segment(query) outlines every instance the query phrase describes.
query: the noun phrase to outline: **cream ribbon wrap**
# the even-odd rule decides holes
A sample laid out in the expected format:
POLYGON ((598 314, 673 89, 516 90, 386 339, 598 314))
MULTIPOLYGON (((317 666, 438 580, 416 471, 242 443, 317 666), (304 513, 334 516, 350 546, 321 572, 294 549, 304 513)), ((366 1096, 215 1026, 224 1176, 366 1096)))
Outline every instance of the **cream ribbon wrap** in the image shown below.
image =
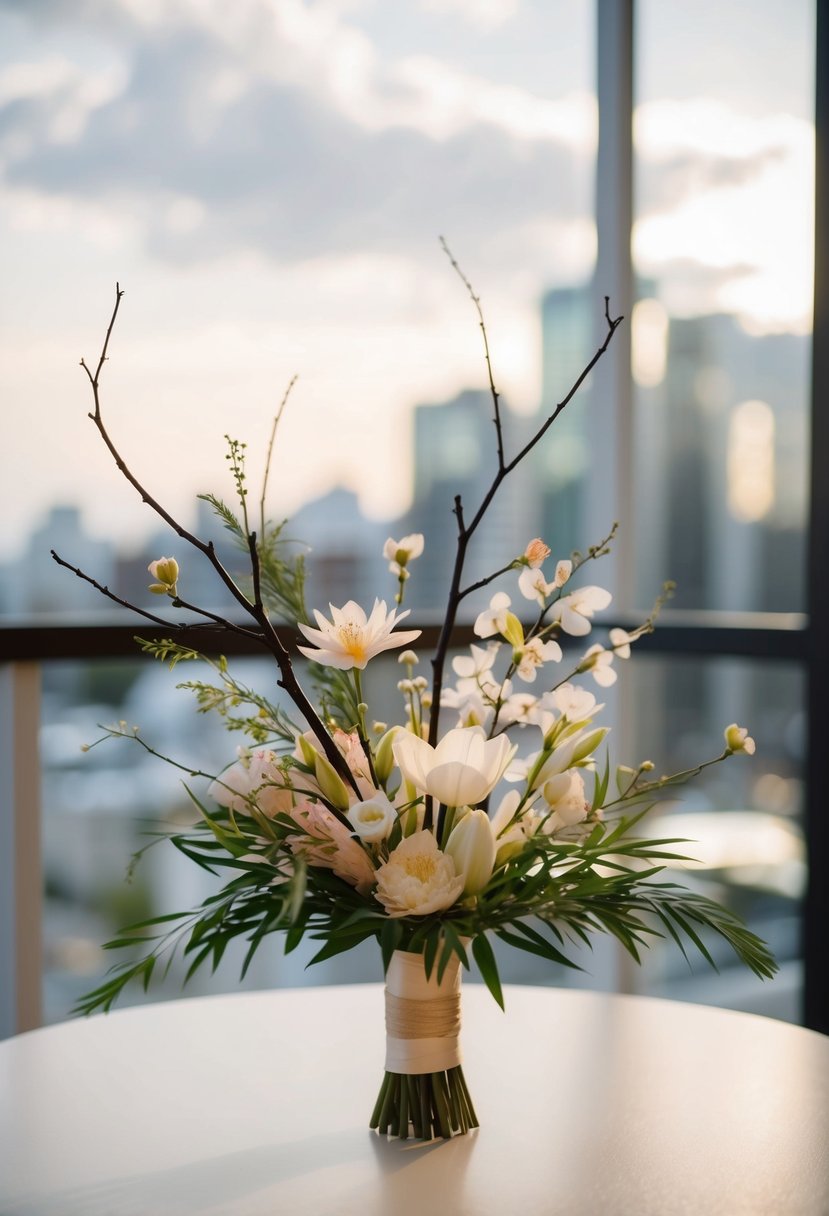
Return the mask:
POLYGON ((439 985, 437 981, 437 964, 427 981, 422 954, 394 951, 386 974, 385 997, 386 1033, 386 1071, 401 1074, 414 1075, 445 1071, 460 1065, 460 993, 462 976, 459 959, 453 955, 439 985))

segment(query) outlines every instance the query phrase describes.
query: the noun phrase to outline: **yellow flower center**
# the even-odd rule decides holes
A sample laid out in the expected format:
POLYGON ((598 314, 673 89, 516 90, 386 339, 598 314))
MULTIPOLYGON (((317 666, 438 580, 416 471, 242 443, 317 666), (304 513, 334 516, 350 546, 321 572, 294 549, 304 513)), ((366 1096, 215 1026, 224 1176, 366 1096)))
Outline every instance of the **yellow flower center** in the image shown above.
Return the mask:
POLYGON ((365 658, 366 651, 361 629, 357 625, 350 623, 338 627, 338 638, 345 652, 356 660, 362 662, 365 658))
POLYGON ((436 858, 428 856, 419 855, 407 858, 404 863, 404 867, 407 875, 418 879, 421 883, 425 883, 433 878, 437 866, 437 862, 436 858))

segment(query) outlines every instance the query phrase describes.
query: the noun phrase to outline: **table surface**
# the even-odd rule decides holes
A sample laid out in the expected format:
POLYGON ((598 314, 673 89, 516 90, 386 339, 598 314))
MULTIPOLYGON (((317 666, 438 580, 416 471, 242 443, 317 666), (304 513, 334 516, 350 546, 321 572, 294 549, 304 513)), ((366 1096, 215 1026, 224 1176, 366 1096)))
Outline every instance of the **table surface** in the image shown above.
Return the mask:
POLYGON ((479 985, 467 984, 463 995, 465 1070, 482 1127, 468 1136, 425 1146, 381 1137, 366 1127, 383 1072, 383 990, 375 984, 193 999, 128 1010, 36 1031, 0 1044, 0 1215, 7 1216, 274 1216, 506 1216, 562 1213, 570 1216, 825 1216, 829 1211, 829 1038, 765 1018, 645 998, 534 988, 507 987, 505 1015, 479 985))

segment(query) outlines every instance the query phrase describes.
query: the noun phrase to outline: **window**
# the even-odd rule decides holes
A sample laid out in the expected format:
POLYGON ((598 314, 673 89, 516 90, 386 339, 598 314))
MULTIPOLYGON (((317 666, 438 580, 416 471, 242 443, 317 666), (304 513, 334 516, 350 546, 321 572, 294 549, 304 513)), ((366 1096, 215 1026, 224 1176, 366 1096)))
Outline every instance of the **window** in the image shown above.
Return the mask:
MULTIPOLYGON (((116 275, 128 291, 105 381, 106 409, 121 446, 190 524, 195 492, 214 488, 225 426, 262 452, 269 419, 294 371, 302 377, 281 431, 283 472, 307 463, 318 480, 297 486, 283 474, 275 503, 320 557, 316 595, 329 598, 357 569, 368 580, 390 516, 438 535, 457 487, 473 494, 487 455, 488 402, 475 317, 435 238, 443 231, 483 299, 515 442, 594 349, 598 296, 623 284, 624 188, 617 157, 599 165, 600 225, 617 224, 615 253, 597 252, 593 199, 597 141, 593 39, 627 16, 628 5, 427 3, 391 20, 386 6, 298 6, 293 26, 254 0, 216 23, 194 11, 116 9, 104 22, 15 10, 2 16, 0 91, 6 159, 0 226, 8 282, 3 397, 14 404, 0 470, 5 498, 0 613, 31 618, 61 609, 89 623, 101 603, 46 557, 51 544, 131 598, 142 593, 145 563, 163 549, 85 422, 88 385, 73 369, 80 354, 94 358, 116 275), (362 457, 359 477, 341 461, 342 436, 362 457)), ((678 815, 751 814, 769 830, 786 882, 711 863, 701 881, 723 884, 789 963, 791 1001, 778 1014, 796 1016, 804 829, 810 833, 813 865, 826 842, 802 815, 808 768, 802 613, 807 610, 808 415, 814 4, 771 0, 753 8, 750 37, 738 10, 642 0, 636 5, 633 254, 630 277, 632 399, 610 418, 613 384, 596 377, 529 470, 485 545, 499 551, 538 531, 563 551, 583 546, 630 501, 614 574, 622 614, 647 605, 666 576, 680 584, 656 653, 639 656, 613 709, 621 750, 655 751, 667 769, 733 719, 751 721, 763 759, 729 786, 708 786, 678 815)), ((126 713, 146 676, 110 660, 44 668, 44 821, 50 958, 66 966, 50 991, 48 1017, 59 1017, 99 960, 89 945, 107 935, 59 902, 81 889, 121 919, 108 862, 91 876, 90 857, 125 854, 138 817, 176 804, 146 780, 146 801, 105 822, 95 814, 95 789, 110 781, 105 751, 80 769, 73 750, 97 712, 126 713)), ((446 554, 424 561, 418 612, 435 608, 446 554)), ((5 656, 67 652, 5 628, 5 656)), ((621 75, 600 82, 617 121, 626 116, 623 53, 621 75)), ((127 894, 137 905, 158 898, 151 869, 127 894)), ((683 978, 657 966, 653 989, 678 992, 683 978)), ((812 999, 810 1022, 819 1025, 825 994, 812 999)), ((105 644, 101 627, 84 658, 105 644)))

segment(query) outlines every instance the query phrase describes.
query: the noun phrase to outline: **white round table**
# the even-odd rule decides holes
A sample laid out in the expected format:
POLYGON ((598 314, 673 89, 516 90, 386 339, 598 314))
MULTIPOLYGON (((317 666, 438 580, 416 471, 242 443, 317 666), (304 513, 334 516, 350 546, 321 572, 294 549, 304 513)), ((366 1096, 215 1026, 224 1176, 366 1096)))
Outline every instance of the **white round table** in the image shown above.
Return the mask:
POLYGON ((478 984, 464 990, 465 1071, 482 1127, 468 1136, 426 1145, 381 1138, 366 1127, 383 1072, 383 992, 376 984, 194 999, 132 1009, 28 1033, 0 1044, 0 1213, 4 1216, 510 1216, 825 1216, 829 1211, 829 1038, 764 1018, 650 999, 535 988, 507 988, 505 1015, 478 984))

